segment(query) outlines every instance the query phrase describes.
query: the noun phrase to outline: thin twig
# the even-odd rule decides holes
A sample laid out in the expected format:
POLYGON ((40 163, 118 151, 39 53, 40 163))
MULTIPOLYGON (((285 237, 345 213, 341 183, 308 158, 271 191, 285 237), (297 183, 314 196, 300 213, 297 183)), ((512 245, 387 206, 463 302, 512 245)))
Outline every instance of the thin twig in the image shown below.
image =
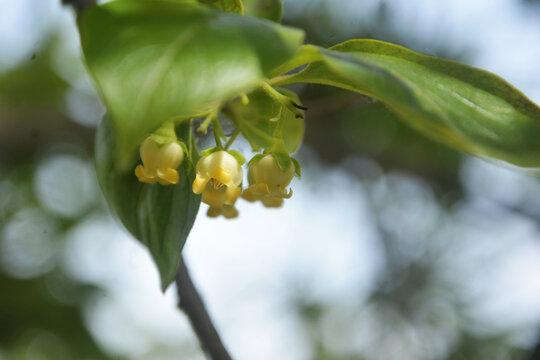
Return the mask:
POLYGON ((224 147, 224 150, 228 150, 229 148, 235 140, 240 133, 240 129, 236 128, 232 134, 229 138, 227 142, 224 147))
POLYGON ((76 11, 77 15, 80 15, 89 7, 96 5, 96 0, 62 0, 63 5, 72 5, 76 11))
POLYGON ((176 282, 179 299, 178 307, 187 315, 205 353, 213 360, 232 360, 224 346, 211 320, 202 300, 193 283, 183 258, 182 257, 177 272, 175 282, 176 282))

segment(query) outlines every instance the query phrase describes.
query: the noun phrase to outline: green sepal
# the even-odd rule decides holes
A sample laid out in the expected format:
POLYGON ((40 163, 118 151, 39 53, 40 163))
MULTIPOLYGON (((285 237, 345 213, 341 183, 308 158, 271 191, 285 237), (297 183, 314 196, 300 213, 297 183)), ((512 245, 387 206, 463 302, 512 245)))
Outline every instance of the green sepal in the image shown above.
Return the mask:
POLYGON ((252 157, 248 163, 248 166, 252 166, 253 165, 258 161, 267 155, 265 154, 256 154, 256 155, 252 157))
POLYGON ((177 143, 181 146, 183 151, 184 151, 185 157, 186 158, 190 158, 189 154, 191 153, 189 152, 188 148, 185 143, 181 141, 177 141, 177 143))
POLYGON ((153 141, 160 147, 169 144, 169 143, 177 141, 177 137, 174 124, 172 121, 167 121, 153 133, 150 135, 153 141))
POLYGON ((284 172, 288 170, 292 163, 290 155, 281 139, 275 139, 272 144, 272 145, 265 149, 264 154, 271 154, 275 159, 277 163, 279 168, 284 172))
POLYGON ((239 152, 235 150, 228 150, 227 152, 231 155, 237 160, 240 165, 243 165, 246 161, 244 156, 239 152))
POLYGON ((301 168, 300 164, 298 160, 292 157, 291 156, 291 160, 295 168, 295 174, 299 177, 301 177, 301 168))
POLYGON ((223 150, 217 147, 212 147, 201 151, 201 155, 204 157, 209 155, 215 152, 223 150))
POLYGON ((279 168, 284 172, 288 170, 292 163, 292 161, 289 155, 281 154, 282 153, 278 153, 276 154, 272 154, 276 160, 277 163, 279 168))

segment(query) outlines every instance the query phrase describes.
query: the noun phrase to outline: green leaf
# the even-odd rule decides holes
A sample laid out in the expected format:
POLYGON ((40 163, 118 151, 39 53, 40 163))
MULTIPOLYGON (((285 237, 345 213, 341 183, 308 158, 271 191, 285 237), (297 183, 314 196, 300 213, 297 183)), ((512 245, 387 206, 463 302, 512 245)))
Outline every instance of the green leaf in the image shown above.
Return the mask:
MULTIPOLYGON (((303 62, 315 61, 300 73, 272 82, 278 84, 301 82, 327 84, 355 91, 378 99, 403 120, 429 137, 472 154, 489 156, 527 167, 540 167, 540 108, 516 89, 499 77, 488 72, 455 62, 420 54, 399 46, 374 40, 351 40, 327 50, 320 49, 317 55, 312 49, 298 51, 303 62)), ((298 62, 293 59, 289 63, 298 66, 298 62)))
MULTIPOLYGON (((282 108, 282 106, 274 101, 261 89, 249 94, 249 104, 245 105, 240 101, 235 101, 222 110, 235 124, 239 128, 243 135, 250 143, 254 151, 258 151, 266 148, 273 144, 278 121, 268 121, 271 119, 277 119, 282 116, 283 120, 282 136, 285 147, 289 153, 293 153, 299 148, 302 143, 304 133, 305 123, 303 119, 298 118, 291 112, 282 108)), ((279 92, 284 95, 288 96, 297 103, 300 103, 297 95, 289 91, 280 88, 279 92)))
POLYGON ((281 22, 282 10, 282 0, 243 0, 244 5, 244 9, 245 15, 250 16, 267 19, 276 22, 281 22))
POLYGON ((138 144, 165 121, 173 119, 184 119, 200 115, 243 92, 251 91, 274 69, 292 57, 303 40, 303 32, 263 20, 223 12, 189 1, 152 0, 116 0, 87 10, 79 21, 81 40, 86 62, 108 111, 116 138, 115 153, 120 167, 126 171, 136 157, 138 144))
POLYGON ((199 0, 199 2, 208 5, 218 8, 224 11, 242 14, 244 13, 244 10, 243 5, 241 0, 199 0))
MULTIPOLYGON (((200 203, 200 196, 193 193, 191 187, 195 174, 193 164, 187 158, 179 168, 180 182, 173 186, 162 186, 158 184, 148 185, 138 181, 132 170, 128 172, 122 172, 115 166, 116 162, 114 152, 115 140, 110 121, 105 118, 101 123, 97 131, 95 151, 97 173, 100 185, 111 208, 130 233, 148 248, 159 270, 163 292, 174 279, 182 249, 196 217, 200 203)), ((180 139, 187 144, 193 144, 191 139, 189 126, 187 123, 180 126, 180 139)), ((197 149, 191 145, 190 154, 197 154, 197 149)), ((133 170, 137 163, 132 163, 133 170)))

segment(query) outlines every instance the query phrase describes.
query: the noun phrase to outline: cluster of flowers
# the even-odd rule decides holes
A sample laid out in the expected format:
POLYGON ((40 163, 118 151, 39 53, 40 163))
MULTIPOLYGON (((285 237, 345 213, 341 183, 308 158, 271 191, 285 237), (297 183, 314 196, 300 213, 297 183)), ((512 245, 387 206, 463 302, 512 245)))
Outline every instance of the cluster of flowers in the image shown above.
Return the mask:
MULTIPOLYGON (((213 217, 221 215, 227 218, 234 218, 238 216, 238 210, 233 206, 240 196, 250 202, 261 201, 265 207, 280 207, 283 203, 283 199, 292 197, 292 190, 285 189, 291 182, 295 174, 295 164, 291 161, 289 167, 285 170, 281 169, 273 155, 269 154, 255 156, 249 163, 248 177, 249 187, 242 192, 243 173, 242 166, 243 160, 235 153, 215 148, 200 158, 196 165, 196 177, 192 185, 193 193, 202 195, 202 201, 210 206, 206 215, 213 217)), ((167 144, 159 145, 150 136, 141 144, 140 151, 141 160, 143 164, 136 167, 135 173, 139 181, 150 184, 173 185, 179 183, 179 175, 177 169, 185 158, 185 147, 177 141, 173 141, 167 144)))

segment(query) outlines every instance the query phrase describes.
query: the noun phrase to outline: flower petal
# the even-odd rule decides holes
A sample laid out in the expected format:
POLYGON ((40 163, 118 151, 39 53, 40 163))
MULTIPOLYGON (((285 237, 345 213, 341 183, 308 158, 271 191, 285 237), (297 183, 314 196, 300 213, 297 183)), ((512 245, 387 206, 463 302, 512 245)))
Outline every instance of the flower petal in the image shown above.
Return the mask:
POLYGON ((135 174, 140 182, 151 184, 153 184, 157 182, 156 176, 152 174, 149 174, 146 170, 142 165, 138 165, 135 170, 135 174))
POLYGON ((204 191, 202 194, 202 202, 206 203, 207 204, 216 209, 220 209, 224 204, 224 192, 208 191, 204 191))
POLYGON ((234 206, 230 205, 226 205, 221 209, 222 215, 228 219, 229 219, 238 217, 239 213, 237 209, 234 206))
POLYGON ((204 190, 209 180, 209 178, 208 177, 204 177, 198 174, 197 174, 192 186, 193 192, 196 194, 201 194, 204 190))
POLYGON ((233 205, 241 194, 241 189, 240 187, 232 186, 228 186, 224 193, 223 194, 224 202, 229 205, 233 205))
POLYGON ((265 207, 281 207, 283 203, 283 199, 280 197, 267 197, 263 199, 262 198, 262 202, 265 207))
POLYGON ((173 185, 178 183, 179 181, 179 175, 177 171, 171 168, 167 168, 165 169, 157 169, 156 173, 159 178, 160 178, 159 183, 162 185, 173 185))
POLYGON ((211 171, 209 175, 213 178, 214 178, 220 182, 227 185, 230 185, 231 179, 231 173, 220 167, 217 167, 211 171))

